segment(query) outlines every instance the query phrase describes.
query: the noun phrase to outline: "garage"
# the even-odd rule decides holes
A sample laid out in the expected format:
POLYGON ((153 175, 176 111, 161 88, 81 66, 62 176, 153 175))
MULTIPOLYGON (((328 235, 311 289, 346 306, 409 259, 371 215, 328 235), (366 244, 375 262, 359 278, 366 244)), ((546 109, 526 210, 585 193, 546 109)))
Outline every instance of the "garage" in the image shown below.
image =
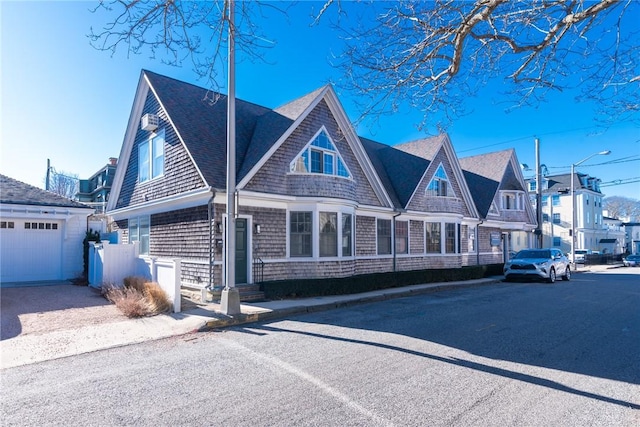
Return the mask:
POLYGON ((82 244, 86 231, 87 217, 93 213, 93 209, 80 203, 2 175, 0 175, 0 184, 2 188, 0 199, 0 283, 4 286, 17 286, 34 283, 51 282, 58 282, 79 277, 83 271, 83 259, 82 244))

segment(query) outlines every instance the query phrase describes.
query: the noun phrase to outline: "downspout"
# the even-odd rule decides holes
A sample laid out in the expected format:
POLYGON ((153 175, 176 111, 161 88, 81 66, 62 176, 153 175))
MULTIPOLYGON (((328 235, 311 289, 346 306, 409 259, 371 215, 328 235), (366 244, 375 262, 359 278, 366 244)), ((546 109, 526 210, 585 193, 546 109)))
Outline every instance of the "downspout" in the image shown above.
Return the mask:
POLYGON ((207 205, 208 211, 209 238, 208 248, 209 250, 209 279, 207 288, 212 291, 214 287, 213 280, 213 267, 214 259, 213 244, 214 246, 213 239, 214 234, 213 230, 214 210, 214 206, 215 190, 210 186, 211 197, 207 205))
POLYGON ((480 250, 479 233, 479 229, 481 224, 483 224, 484 220, 481 220, 479 224, 477 224, 475 234, 476 252, 477 260, 477 264, 475 265, 480 265, 480 250))
POLYGON ((396 218, 402 214, 404 212, 396 210, 395 210, 393 211, 398 212, 392 217, 393 231, 393 238, 391 243, 391 247, 393 255, 393 272, 397 272, 397 257, 395 241, 396 235, 396 218))

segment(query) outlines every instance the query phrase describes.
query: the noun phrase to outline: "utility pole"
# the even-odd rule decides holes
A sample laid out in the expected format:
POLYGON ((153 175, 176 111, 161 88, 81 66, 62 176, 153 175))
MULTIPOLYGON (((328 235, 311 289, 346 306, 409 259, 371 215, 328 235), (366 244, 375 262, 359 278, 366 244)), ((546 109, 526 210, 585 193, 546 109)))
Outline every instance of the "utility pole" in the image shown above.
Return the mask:
POLYGON ((45 190, 48 191, 50 190, 50 169, 51 171, 50 163, 50 159, 47 159, 46 181, 45 184, 45 190))
POLYGON ((235 45, 234 0, 229 0, 228 21, 228 85, 227 108, 227 160, 226 207, 225 248, 225 261, 224 265, 225 285, 221 295, 221 310, 224 314, 233 315, 241 313, 239 292, 235 284, 236 232, 235 221, 237 216, 235 199, 236 187, 236 138, 235 129, 236 125, 235 110, 235 45))
POLYGON ((536 173, 536 214, 537 226, 535 231, 537 244, 538 249, 543 247, 542 213, 542 183, 541 174, 540 151, 540 142, 538 138, 535 139, 536 173))

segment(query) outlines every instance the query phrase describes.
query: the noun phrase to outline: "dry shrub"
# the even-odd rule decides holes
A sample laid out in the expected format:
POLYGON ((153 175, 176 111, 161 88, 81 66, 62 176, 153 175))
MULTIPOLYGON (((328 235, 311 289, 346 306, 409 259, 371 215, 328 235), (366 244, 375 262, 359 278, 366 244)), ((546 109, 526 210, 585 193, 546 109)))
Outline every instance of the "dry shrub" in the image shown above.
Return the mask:
POLYGON ((102 290, 103 294, 108 300, 112 302, 128 317, 142 317, 149 316, 168 311, 171 309, 171 303, 167 294, 156 282, 148 282, 145 278, 132 276, 124 279, 124 286, 108 285, 104 285, 102 290))
POLYGON ((166 292, 162 289, 158 283, 152 282, 146 282, 144 285, 144 295, 151 308, 154 313, 160 313, 169 311, 171 308, 171 303, 169 297, 166 292))

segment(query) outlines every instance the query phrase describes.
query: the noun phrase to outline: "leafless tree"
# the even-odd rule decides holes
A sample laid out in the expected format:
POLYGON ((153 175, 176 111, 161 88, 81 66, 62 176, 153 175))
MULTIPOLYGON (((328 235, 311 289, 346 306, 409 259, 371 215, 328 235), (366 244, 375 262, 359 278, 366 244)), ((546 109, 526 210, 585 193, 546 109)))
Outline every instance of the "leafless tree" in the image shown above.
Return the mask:
POLYGON ((611 196, 613 197, 608 197, 603 200, 603 209, 607 210, 607 215, 612 218, 623 219, 627 219, 632 222, 636 222, 640 221, 640 200, 618 196, 611 196))
POLYGON ((62 171, 56 171, 52 166, 49 171, 49 182, 47 188, 52 192, 67 198, 73 199, 78 191, 79 181, 78 175, 62 171))
MULTIPOLYGON (((92 11, 97 14, 106 13, 109 17, 104 26, 98 29, 91 28, 89 36, 92 46, 99 50, 115 53, 119 50, 124 50, 129 54, 146 54, 167 64, 177 66, 190 63, 198 77, 205 80, 210 88, 218 92, 223 85, 226 68, 226 54, 228 15, 228 0, 192 1, 170 0, 100 0, 92 11)), ((264 49, 274 46, 274 42, 266 38, 260 30, 259 21, 265 8, 274 9, 286 13, 279 3, 252 1, 236 1, 235 48, 244 53, 243 58, 251 60, 264 60, 264 49)))
MULTIPOLYGON (((577 101, 598 100, 603 110, 598 116, 609 120, 637 119, 640 108, 640 25, 640 3, 636 0, 412 0, 347 2, 338 0, 325 0, 309 5, 310 24, 329 21, 344 39, 344 52, 337 52, 332 62, 343 71, 344 78, 336 83, 353 94, 363 117, 395 112, 403 105, 423 112, 423 124, 434 124, 433 117, 444 115, 445 122, 464 113, 465 99, 477 95, 490 79, 503 79, 503 97, 514 107, 542 102, 552 92, 570 90, 579 93, 577 101)), ((91 41, 96 48, 114 53, 118 48, 136 54, 148 51, 153 56, 160 55, 165 63, 179 64, 190 59, 198 76, 208 79, 210 87, 216 91, 221 85, 219 75, 224 69, 226 33, 226 0, 194 1, 166 0, 101 0, 94 12, 108 12, 111 18, 103 28, 91 32, 91 41)), ((246 58, 261 59, 265 48, 274 44, 261 33, 260 20, 266 7, 285 11, 292 2, 268 2, 238 1, 237 47, 244 51, 246 58)))
POLYGON ((357 94, 364 114, 393 112, 403 105, 419 109, 431 120, 430 115, 444 113, 447 118, 454 118, 464 112, 464 100, 474 96, 490 79, 503 78, 503 94, 513 107, 540 103, 551 91, 578 90, 578 100, 599 100, 606 118, 627 119, 640 110, 640 15, 640 2, 633 0, 480 0, 473 1, 445 0, 418 1, 399 0, 392 2, 372 2, 357 15, 347 13, 350 9, 342 2, 340 19, 335 21, 336 28, 342 31, 346 46, 345 52, 336 58, 336 64, 344 70, 344 86, 357 94))

